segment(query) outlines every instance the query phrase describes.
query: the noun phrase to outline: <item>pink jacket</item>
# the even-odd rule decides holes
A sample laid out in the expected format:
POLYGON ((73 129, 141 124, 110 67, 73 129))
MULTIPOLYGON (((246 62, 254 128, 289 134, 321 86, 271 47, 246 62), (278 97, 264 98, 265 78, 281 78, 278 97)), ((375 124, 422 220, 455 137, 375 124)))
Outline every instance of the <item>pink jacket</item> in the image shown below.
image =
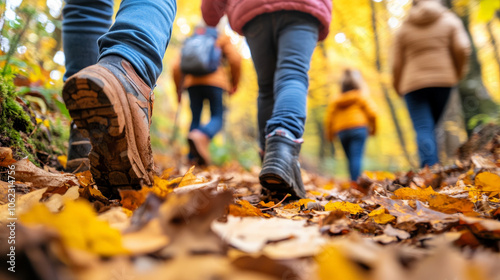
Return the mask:
POLYGON ((203 0, 201 9, 206 25, 213 26, 217 25, 220 19, 225 13, 228 15, 229 23, 234 31, 243 36, 242 29, 246 23, 261 14, 274 12, 282 10, 289 10, 298 11, 310 14, 319 20, 320 24, 318 41, 324 40, 328 35, 331 18, 332 0, 203 0))

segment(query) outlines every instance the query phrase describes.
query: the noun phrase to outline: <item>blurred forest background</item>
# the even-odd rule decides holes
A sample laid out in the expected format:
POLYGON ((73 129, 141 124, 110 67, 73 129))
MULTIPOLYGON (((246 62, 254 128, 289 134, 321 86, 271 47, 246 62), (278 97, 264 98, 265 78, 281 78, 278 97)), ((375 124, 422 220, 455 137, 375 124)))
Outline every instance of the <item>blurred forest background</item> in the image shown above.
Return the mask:
MULTIPOLYGON (((412 0, 333 0, 333 17, 328 38, 317 46, 311 64, 308 108, 309 112, 304 138, 305 142, 301 154, 303 167, 330 176, 347 178, 345 157, 339 143, 328 144, 323 137, 323 120, 326 107, 330 99, 339 93, 339 81, 342 71, 347 67, 359 68, 366 82, 365 94, 372 96, 378 108, 379 118, 377 135, 368 140, 364 166, 366 170, 385 170, 389 171, 406 170, 416 166, 418 161, 412 125, 403 99, 397 96, 391 87, 390 66, 390 50, 393 33, 401 24, 412 0)), ((63 0, 11 0, 1 2, 1 44, 0 61, 2 81, 13 79, 17 89, 18 100, 34 109, 37 135, 48 140, 50 148, 36 144, 37 152, 65 154, 69 132, 69 116, 61 99, 62 78, 64 71, 64 55, 62 51, 61 28, 61 9, 64 4, 63 0)), ((467 135, 480 124, 492 121, 499 122, 497 104, 500 98, 500 0, 446 0, 446 4, 462 19, 473 41, 474 47, 471 61, 470 72, 455 92, 439 131, 442 149, 442 158, 445 163, 450 163, 457 147, 467 139, 467 135)), ((202 0, 178 0, 178 12, 174 24, 172 38, 164 59, 164 71, 157 84, 152 131, 153 148, 159 153, 176 153, 187 154, 187 145, 185 139, 191 119, 188 96, 184 94, 181 104, 177 104, 170 63, 179 53, 183 41, 191 34, 193 27, 201 21, 200 6, 202 0)), ((256 100, 258 88, 249 50, 243 37, 233 33, 224 19, 220 27, 231 39, 243 56, 242 77, 238 92, 230 98, 225 96, 226 118, 224 129, 213 141, 211 149, 215 163, 222 165, 235 160, 247 168, 259 164, 257 151, 256 100)), ((115 1, 117 10, 120 1, 115 1)))

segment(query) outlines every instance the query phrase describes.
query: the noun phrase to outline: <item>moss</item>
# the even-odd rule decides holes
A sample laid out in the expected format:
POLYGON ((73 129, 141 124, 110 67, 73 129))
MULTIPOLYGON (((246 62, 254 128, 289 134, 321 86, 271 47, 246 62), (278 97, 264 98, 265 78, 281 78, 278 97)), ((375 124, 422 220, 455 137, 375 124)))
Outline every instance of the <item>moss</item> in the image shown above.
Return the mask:
POLYGON ((29 114, 25 110, 16 100, 17 94, 14 86, 11 80, 4 77, 0 76, 0 100, 2 109, 0 112, 0 146, 6 146, 12 148, 15 158, 20 159, 18 158, 28 157, 31 161, 36 162, 34 159, 33 142, 28 136, 34 131, 34 125, 29 114))

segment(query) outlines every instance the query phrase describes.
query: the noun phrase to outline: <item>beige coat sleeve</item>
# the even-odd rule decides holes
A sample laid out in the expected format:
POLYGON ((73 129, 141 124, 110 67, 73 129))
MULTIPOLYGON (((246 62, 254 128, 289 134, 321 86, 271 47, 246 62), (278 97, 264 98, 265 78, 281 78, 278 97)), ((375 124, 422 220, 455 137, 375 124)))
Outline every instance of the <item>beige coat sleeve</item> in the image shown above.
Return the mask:
POLYGON ((459 19, 455 17, 455 21, 456 23, 451 35, 451 46, 450 46, 456 73, 458 78, 461 79, 465 76, 468 70, 468 64, 471 51, 471 43, 468 35, 462 23, 459 19))

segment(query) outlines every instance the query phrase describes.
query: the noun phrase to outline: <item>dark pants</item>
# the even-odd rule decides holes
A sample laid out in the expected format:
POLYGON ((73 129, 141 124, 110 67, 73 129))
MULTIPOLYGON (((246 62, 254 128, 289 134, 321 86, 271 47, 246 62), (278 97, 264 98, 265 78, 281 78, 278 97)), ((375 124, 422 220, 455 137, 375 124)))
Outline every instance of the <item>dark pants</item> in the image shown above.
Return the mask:
POLYGON ((281 11, 259 15, 244 26, 243 31, 251 52, 256 71, 259 88, 258 107, 258 122, 261 148, 265 151, 265 136, 278 129, 283 129, 291 133, 290 137, 297 139, 302 137, 306 116, 306 102, 308 87, 308 72, 312 55, 318 39, 318 20, 309 14, 293 11, 281 11))
POLYGON ((405 95, 405 98, 409 112, 417 137, 417 143, 421 166, 431 166, 439 162, 437 144, 435 133, 435 127, 442 115, 445 107, 450 96, 451 88, 447 87, 432 87, 416 90, 405 95))
POLYGON ((337 136, 339 137, 347 158, 349 163, 349 170, 352 181, 356 180, 360 176, 361 172, 362 159, 364 151, 365 143, 368 136, 368 131, 366 127, 360 127, 356 128, 339 131, 337 136))
POLYGON ((189 130, 198 129, 211 138, 212 138, 221 130, 223 123, 223 92, 222 88, 211 86, 193 86, 188 88, 190 100, 190 104, 192 115, 192 122, 189 130), (211 119, 206 125, 201 125, 200 122, 204 101, 204 100, 208 100, 210 105, 211 119))

